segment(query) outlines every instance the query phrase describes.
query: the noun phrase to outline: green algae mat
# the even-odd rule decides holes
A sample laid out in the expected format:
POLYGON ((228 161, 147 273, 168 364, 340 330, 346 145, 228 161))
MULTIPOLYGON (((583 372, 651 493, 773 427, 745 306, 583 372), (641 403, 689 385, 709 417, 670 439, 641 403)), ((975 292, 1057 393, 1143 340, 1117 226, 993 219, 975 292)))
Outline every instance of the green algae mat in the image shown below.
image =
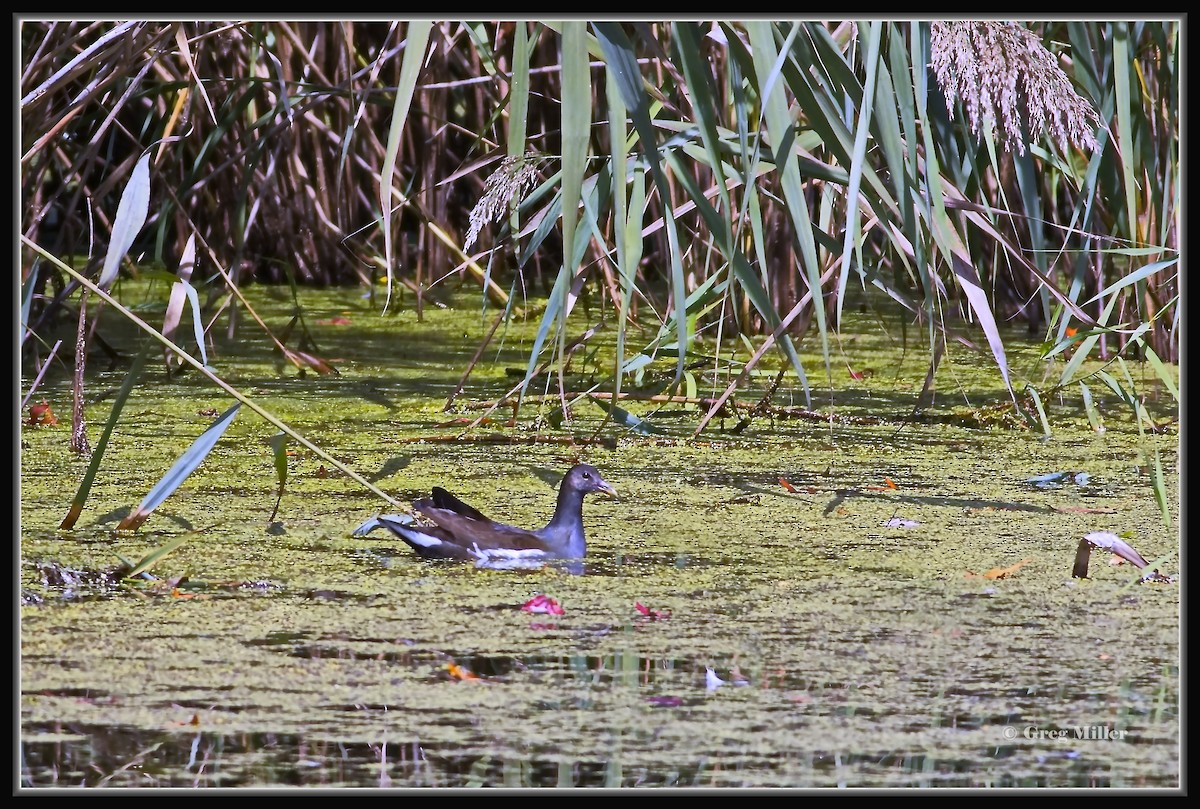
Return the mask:
MULTIPOLYGON (((1008 396, 987 358, 952 349, 938 368, 932 406, 913 418, 929 355, 885 322, 848 322, 831 380, 819 356, 802 352, 815 388, 809 402, 790 375, 774 390, 775 364, 734 397, 741 407, 692 438, 704 408, 694 400, 623 399, 624 423, 605 422, 604 400, 581 399, 565 415, 555 407, 559 376, 535 380, 521 409, 489 408, 524 374, 537 317, 500 329, 462 382, 494 318, 473 300, 381 314, 356 291, 302 291, 307 350, 339 373, 297 372, 251 324, 208 347, 217 374, 402 504, 441 484, 496 520, 533 527, 550 517, 558 478, 577 459, 596 465, 621 496, 585 503, 589 550, 583 565, 504 571, 420 559, 386 531, 352 534, 368 517, 397 509, 303 447, 288 443, 282 496, 270 442, 276 428, 243 410, 199 466, 136 532, 115 529, 181 454, 233 401, 195 372, 168 378, 152 359, 123 409, 78 523, 59 529, 88 464, 69 450, 70 376, 53 368, 34 394, 59 420, 23 413, 20 461, 19 787, 1076 787, 1177 788, 1181 785, 1178 435, 1141 435, 1118 401, 1100 400, 1101 433, 1069 395, 1047 403, 1051 434, 1002 415, 1008 396), (1174 581, 1140 581, 1137 570, 1094 552, 1088 578, 1071 577, 1077 542, 1090 531, 1118 532, 1174 581), (1156 449, 1169 485, 1166 525, 1147 476, 1156 449), (121 579, 120 564, 166 548, 144 577, 121 579)), ((90 360, 86 412, 93 443, 128 370, 128 361, 90 360)), ((562 386, 583 391, 611 371, 610 344, 572 354, 562 386)), ((294 315, 290 298, 256 287, 254 301, 280 332, 294 315)), ((138 338, 109 311, 100 331, 124 357, 138 352, 138 338)), ((1041 382, 1036 348, 1012 336, 1015 371, 1041 382)), ((721 393, 730 373, 697 366, 693 399, 721 393)), ((153 321, 161 295, 140 304, 153 321)), ((653 384, 653 367, 626 391, 653 384)))

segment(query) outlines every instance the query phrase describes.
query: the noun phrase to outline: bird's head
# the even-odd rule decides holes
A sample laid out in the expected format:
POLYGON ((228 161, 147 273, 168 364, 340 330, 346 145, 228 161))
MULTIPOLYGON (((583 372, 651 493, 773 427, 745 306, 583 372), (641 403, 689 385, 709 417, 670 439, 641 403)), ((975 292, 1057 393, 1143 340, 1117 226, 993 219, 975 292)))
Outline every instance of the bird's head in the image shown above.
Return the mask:
POLYGON ((588 464, 578 464, 570 469, 564 478, 562 485, 583 493, 601 492, 613 498, 617 498, 617 494, 614 488, 604 480, 600 473, 595 467, 588 464))

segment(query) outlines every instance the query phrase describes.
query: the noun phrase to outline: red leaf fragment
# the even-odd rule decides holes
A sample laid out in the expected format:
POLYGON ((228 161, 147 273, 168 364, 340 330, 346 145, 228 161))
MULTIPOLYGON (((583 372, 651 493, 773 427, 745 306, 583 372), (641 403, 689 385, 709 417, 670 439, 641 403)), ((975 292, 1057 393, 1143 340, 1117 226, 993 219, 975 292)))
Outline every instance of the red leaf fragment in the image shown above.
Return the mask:
POLYGON ((540 614, 559 615, 563 615, 565 611, 556 600, 543 594, 539 594, 525 603, 521 608, 523 611, 540 614))
POLYGON ((635 607, 642 615, 650 617, 653 620, 664 620, 670 617, 670 611, 655 610, 645 606, 639 602, 635 602, 635 607))

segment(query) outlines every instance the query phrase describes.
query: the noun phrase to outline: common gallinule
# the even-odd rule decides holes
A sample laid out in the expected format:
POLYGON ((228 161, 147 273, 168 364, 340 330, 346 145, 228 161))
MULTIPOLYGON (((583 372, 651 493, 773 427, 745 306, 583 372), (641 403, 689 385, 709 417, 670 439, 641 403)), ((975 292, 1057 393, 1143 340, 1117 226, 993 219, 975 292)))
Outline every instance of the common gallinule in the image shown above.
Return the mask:
POLYGON ((410 545, 417 554, 426 558, 474 560, 479 567, 506 568, 534 567, 553 559, 579 559, 585 556, 586 546, 582 515, 584 495, 593 492, 602 492, 616 498, 616 492, 603 478, 596 468, 587 464, 578 464, 569 469, 561 481, 554 514, 546 526, 535 531, 495 522, 441 487, 433 487, 431 497, 416 500, 413 504, 416 519, 406 523, 381 514, 376 521, 410 545))

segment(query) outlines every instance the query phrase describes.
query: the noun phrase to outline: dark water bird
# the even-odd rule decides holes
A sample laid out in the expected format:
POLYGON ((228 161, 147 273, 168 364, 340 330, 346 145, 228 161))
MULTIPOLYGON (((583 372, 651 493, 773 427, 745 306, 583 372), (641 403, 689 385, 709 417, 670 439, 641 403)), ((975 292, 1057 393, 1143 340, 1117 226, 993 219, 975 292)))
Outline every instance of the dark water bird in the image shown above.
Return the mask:
POLYGON ((419 499, 413 502, 414 519, 403 523, 396 517, 379 515, 377 522, 406 542, 419 555, 426 558, 472 560, 480 567, 501 568, 537 567, 549 560, 583 558, 587 552, 582 513, 583 500, 587 494, 597 491, 616 498, 616 492, 595 467, 580 463, 567 471, 560 484, 554 513, 546 527, 531 530, 496 522, 441 487, 433 487, 431 497, 419 499))

